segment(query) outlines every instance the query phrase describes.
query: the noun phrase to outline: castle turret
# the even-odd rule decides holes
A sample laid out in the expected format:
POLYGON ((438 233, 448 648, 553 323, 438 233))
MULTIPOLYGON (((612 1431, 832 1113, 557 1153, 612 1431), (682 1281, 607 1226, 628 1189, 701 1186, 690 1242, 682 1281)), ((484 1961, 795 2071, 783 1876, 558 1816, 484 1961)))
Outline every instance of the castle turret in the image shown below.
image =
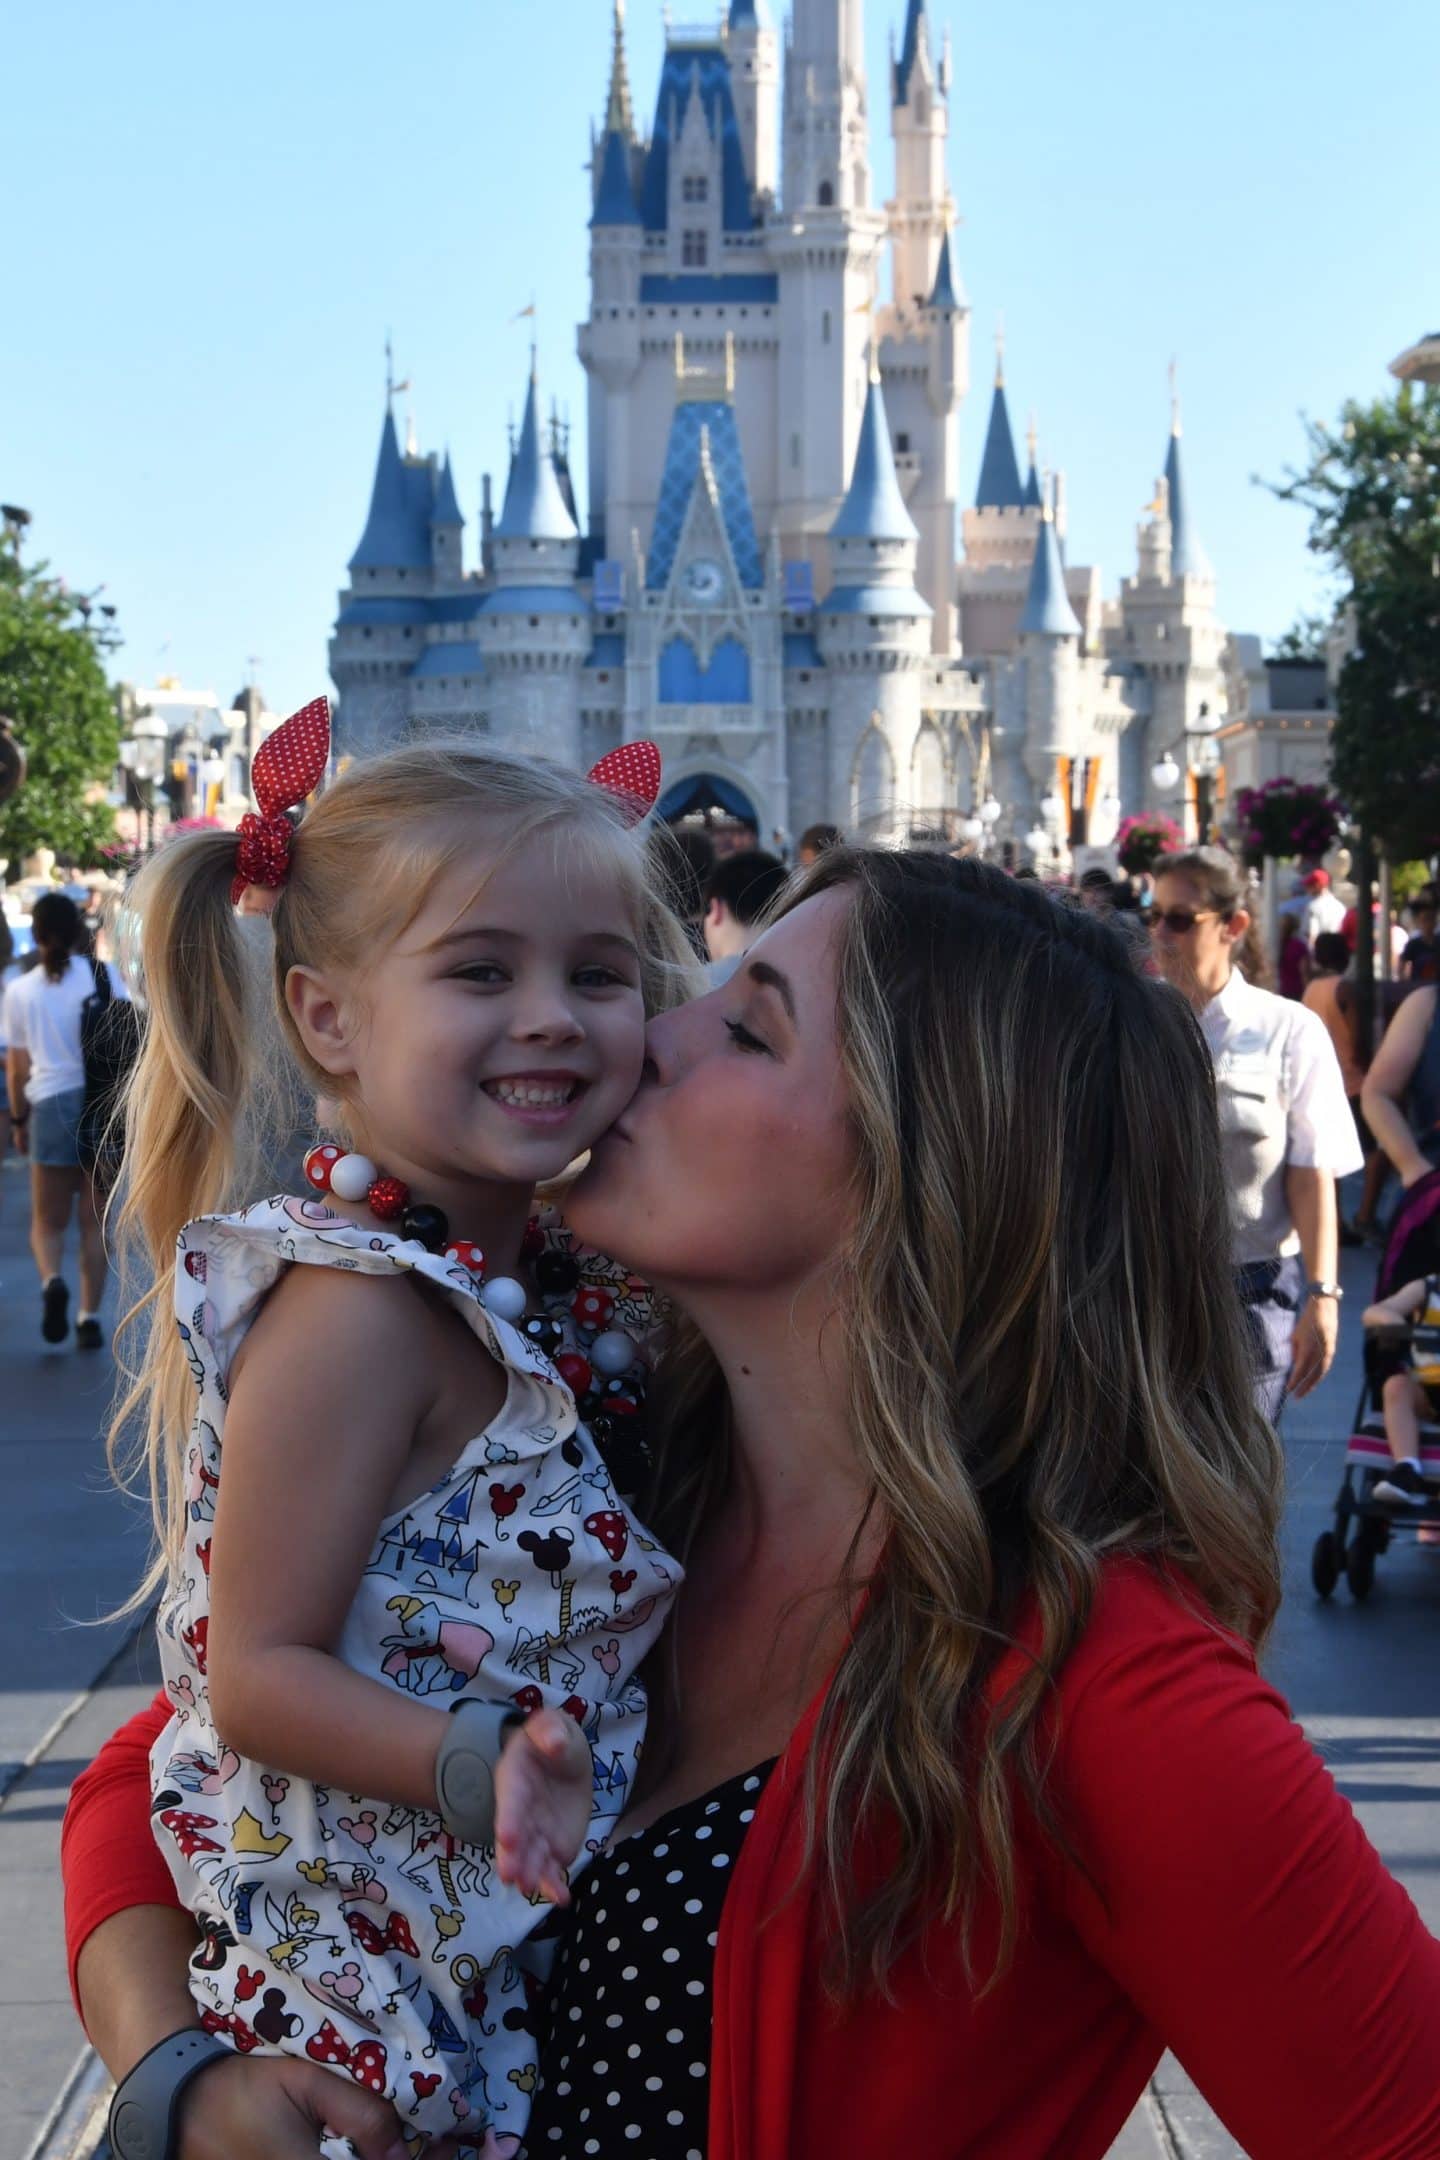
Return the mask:
POLYGON ((894 302, 900 311, 921 307, 934 289, 941 248, 947 241, 954 210, 946 173, 949 73, 946 58, 935 50, 926 0, 909 0, 901 54, 892 73, 892 131, 895 147, 896 189, 889 211, 893 248, 894 302))
POLYGON ((463 534, 465 521, 458 501, 450 457, 447 451, 439 476, 431 520, 431 557, 437 590, 449 590, 458 586, 463 578, 463 534))
POLYGON ((476 621, 476 640, 484 659, 488 686, 486 704, 492 727, 506 738, 576 765, 580 758, 579 674, 592 643, 589 610, 575 587, 580 537, 563 495, 551 443, 541 433, 538 371, 533 361, 523 420, 513 456, 503 509, 492 537, 495 584, 476 621))
POLYGON ((915 587, 919 534, 901 493, 883 391, 878 380, 871 379, 849 490, 829 535, 835 583, 819 609, 820 650, 832 674, 829 753, 831 799, 855 830, 881 840, 903 832, 914 797, 912 774, 920 730, 920 671, 929 652, 931 610, 915 587))
POLYGON ((402 734, 409 721, 409 679, 423 642, 437 576, 437 554, 459 558, 459 531, 436 532, 437 470, 434 458, 402 455, 388 400, 363 536, 349 562, 350 583, 340 595, 329 661, 339 697, 334 729, 337 750, 352 755, 382 747, 402 734))
POLYGON ((868 209, 871 184, 865 90, 863 0, 795 0, 785 74, 784 204, 787 212, 800 213, 813 208, 868 209))
POLYGON ((1224 635, 1216 616, 1214 576, 1198 536, 1187 497, 1178 404, 1172 400, 1172 421, 1162 478, 1137 535, 1137 574, 1122 584, 1117 650, 1149 680, 1149 722, 1128 729, 1121 745, 1121 795, 1127 812, 1143 807, 1155 794, 1150 770, 1165 750, 1174 750, 1197 723, 1203 705, 1213 723, 1224 708, 1223 655, 1224 635))
POLYGON ((1037 802, 1056 788, 1060 761, 1076 756, 1080 739, 1079 686, 1079 653, 1082 629, 1066 592, 1064 568, 1050 504, 1043 503, 1025 604, 1019 623, 1018 649, 1024 676, 1025 745, 1023 762, 1037 802))
POLYGON ((734 99, 747 174, 756 196, 774 201, 779 188, 778 95, 780 77, 778 37, 766 20, 762 0, 731 0, 726 37, 734 99))

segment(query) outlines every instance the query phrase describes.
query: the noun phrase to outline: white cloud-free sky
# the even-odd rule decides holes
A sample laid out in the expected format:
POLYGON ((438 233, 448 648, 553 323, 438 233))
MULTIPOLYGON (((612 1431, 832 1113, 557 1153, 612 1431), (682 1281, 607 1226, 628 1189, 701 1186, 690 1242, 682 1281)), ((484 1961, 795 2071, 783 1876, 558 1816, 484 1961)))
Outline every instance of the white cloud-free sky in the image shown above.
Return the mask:
MULTIPOLYGON (((392 330, 424 447, 451 447, 473 545, 480 472, 505 470, 506 419, 523 395, 529 325, 511 319, 536 294, 544 383, 584 426, 583 382, 573 334, 586 305, 589 124, 603 109, 610 43, 610 0, 249 1, 243 9, 74 0, 9 11, 0 175, 0 498, 33 511, 32 545, 78 586, 106 585, 128 640, 117 666, 139 681, 164 671, 232 695, 257 654, 259 682, 282 710, 326 687, 325 643, 346 561, 362 528, 383 402, 385 331, 392 330)), ((1346 1, 1032 0, 1005 7, 930 0, 955 42, 950 171, 963 218, 956 252, 973 307, 974 390, 963 415, 964 490, 972 492, 988 405, 994 324, 1003 313, 1016 432, 1035 409, 1045 458, 1068 472, 1072 559, 1100 562, 1110 589, 1133 562, 1133 529, 1160 467, 1168 424, 1167 366, 1178 357, 1193 513, 1219 576, 1221 609, 1230 626, 1277 636, 1321 591, 1301 518, 1251 484, 1303 454, 1300 412, 1331 418, 1344 397, 1382 392, 1389 358, 1440 321, 1432 159, 1440 16, 1432 0, 1395 0, 1377 17, 1346 1)), ((878 195, 889 193, 887 38, 904 0, 866 0, 878 195)), ((637 107, 649 119, 661 55, 661 0, 630 0, 630 52, 637 107)))

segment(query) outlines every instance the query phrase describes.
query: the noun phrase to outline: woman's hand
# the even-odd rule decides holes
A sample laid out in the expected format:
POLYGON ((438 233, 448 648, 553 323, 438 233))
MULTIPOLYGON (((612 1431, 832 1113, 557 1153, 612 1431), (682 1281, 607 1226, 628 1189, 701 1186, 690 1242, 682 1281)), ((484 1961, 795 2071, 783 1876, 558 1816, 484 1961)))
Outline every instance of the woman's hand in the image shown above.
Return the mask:
MULTIPOLYGON (((213 2065, 197 2077, 181 2098, 177 2147, 178 2160, 316 2160, 325 2132, 350 2139, 361 2160, 408 2160, 408 2151, 394 2107, 337 2073, 301 2058, 236 2058, 213 2065)), ((426 2149, 426 2160, 454 2160, 456 2141, 449 2140, 426 2149)))
POLYGON ((502 1881, 514 1884, 529 1897, 538 1892, 558 1907, 570 1904, 566 1872, 580 1850, 593 1810, 593 1774, 590 1748, 576 1723, 566 1713, 548 1708, 534 1712, 506 1743, 495 1771, 496 1843, 497 1868, 502 1881))
POLYGON ((1333 1299, 1312 1297, 1301 1312, 1294 1333, 1288 1395, 1301 1400, 1315 1389, 1328 1373, 1335 1357, 1338 1338, 1338 1306, 1333 1299))

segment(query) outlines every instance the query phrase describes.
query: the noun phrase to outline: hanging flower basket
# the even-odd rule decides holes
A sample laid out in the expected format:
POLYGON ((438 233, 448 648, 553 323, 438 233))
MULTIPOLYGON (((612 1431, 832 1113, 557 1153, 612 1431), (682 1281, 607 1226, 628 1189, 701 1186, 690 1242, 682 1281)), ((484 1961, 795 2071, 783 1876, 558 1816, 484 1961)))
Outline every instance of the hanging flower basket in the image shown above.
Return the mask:
POLYGON ((1258 868, 1266 858, 1318 860, 1334 846, 1346 824, 1346 814, 1342 803, 1321 784, 1299 782, 1281 775, 1257 789, 1240 789, 1236 798, 1238 833, 1245 862, 1258 868))
POLYGON ((1163 813, 1151 812, 1130 816, 1123 820, 1117 832, 1116 842, 1119 864, 1131 876, 1147 874, 1162 855, 1178 851, 1184 844, 1182 831, 1175 821, 1163 813))

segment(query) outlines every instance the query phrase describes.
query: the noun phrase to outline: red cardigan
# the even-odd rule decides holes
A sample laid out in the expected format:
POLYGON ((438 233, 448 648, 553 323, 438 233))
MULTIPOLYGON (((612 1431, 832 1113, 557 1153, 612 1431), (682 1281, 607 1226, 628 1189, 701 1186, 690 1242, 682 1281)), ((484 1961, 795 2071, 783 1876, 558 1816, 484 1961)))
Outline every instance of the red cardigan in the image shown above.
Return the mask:
MULTIPOLYGON (((709 2160, 817 2160, 826 2155, 906 2154, 908 2160, 1102 2160, 1168 2044, 1255 2160, 1436 2160, 1440 2147, 1440 1947, 1381 1863, 1280 1698, 1258 1678, 1250 1652, 1188 1609, 1143 1566, 1113 1565, 1093 1618, 1058 1682, 1052 1796, 1085 1872, 1062 1862, 1023 1818, 1018 1829, 1023 1933, 1007 1977, 978 2002, 964 1983, 953 1933, 937 1925, 900 1963, 892 2000, 835 2012, 818 1986, 818 1920, 810 1884, 786 1901, 801 1850, 800 1780, 818 1705, 812 1706, 760 1800, 726 1900, 716 1955, 709 2160)), ((149 1832, 147 1751, 167 1712, 162 1698, 117 1733, 74 1787, 63 1838, 69 1956, 106 1917, 139 1903, 174 1904, 170 1877, 149 1832)), ((976 1938, 982 1971, 995 1916, 982 1911, 976 1938)), ((872 1846, 858 1860, 861 1880, 882 1863, 872 1846)))

